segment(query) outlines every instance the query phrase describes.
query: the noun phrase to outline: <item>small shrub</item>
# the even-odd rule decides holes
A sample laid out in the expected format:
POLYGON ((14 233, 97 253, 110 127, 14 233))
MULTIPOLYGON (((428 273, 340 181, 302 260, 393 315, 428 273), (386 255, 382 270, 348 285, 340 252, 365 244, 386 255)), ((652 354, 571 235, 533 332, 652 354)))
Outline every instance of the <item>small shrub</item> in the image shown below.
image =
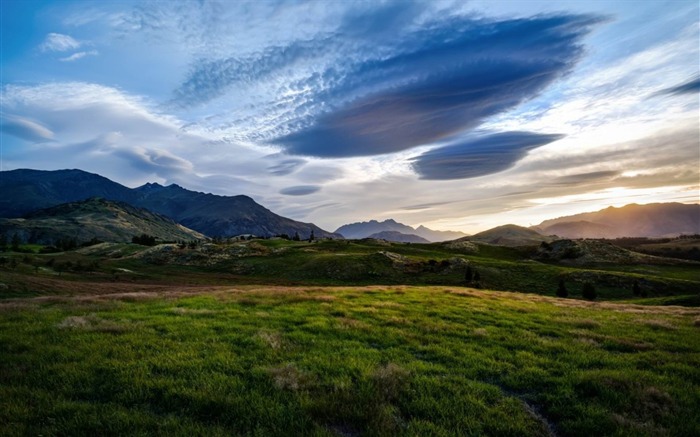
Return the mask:
POLYGON ((635 281, 633 285, 633 289, 632 289, 634 297, 635 296, 640 296, 641 294, 641 290, 638 281, 635 281))
POLYGON ((582 294, 583 298, 587 299, 588 300, 595 300, 597 297, 597 293, 593 284, 589 282, 586 282, 583 287, 582 294))
POLYGON ((559 297, 564 298, 568 297, 568 291, 566 287, 565 283, 566 282, 562 279, 559 280, 558 288, 556 294, 559 297))

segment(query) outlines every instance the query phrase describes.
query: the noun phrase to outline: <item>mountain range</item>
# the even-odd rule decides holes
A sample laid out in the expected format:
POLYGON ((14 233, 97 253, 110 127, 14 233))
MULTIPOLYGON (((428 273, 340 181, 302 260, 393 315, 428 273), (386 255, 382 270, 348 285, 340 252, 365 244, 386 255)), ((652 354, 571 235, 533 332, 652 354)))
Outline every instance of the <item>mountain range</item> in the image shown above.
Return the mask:
MULTIPOLYGON (((462 232, 450 231, 436 231, 423 226, 422 225, 416 228, 397 222, 392 219, 388 219, 381 222, 376 220, 372 220, 365 222, 358 222, 344 225, 338 228, 335 233, 340 234, 344 237, 350 239, 374 238, 372 235, 383 232, 393 232, 402 234, 416 236, 431 242, 439 242, 457 239, 468 235, 462 232)), ((388 238, 383 238, 392 241, 407 242, 406 237, 393 234, 393 238, 402 238, 401 241, 388 238)), ((391 237, 391 234, 386 235, 391 237)))
POLYGON ((204 235, 185 227, 162 215, 121 202, 111 201, 100 198, 91 198, 83 201, 66 203, 32 212, 21 218, 0 218, 0 231, 6 235, 17 235, 21 241, 50 245, 62 240, 73 240, 77 242, 85 242, 93 239, 112 242, 130 242, 134 236, 146 234, 163 241, 187 241, 205 239, 204 235))
POLYGON ((643 205, 633 204, 618 208, 610 207, 599 211, 568 216, 544 221, 538 225, 530 228, 546 235, 555 235, 565 238, 585 238, 658 237, 673 237, 683 234, 700 234, 700 204, 656 203, 643 205))
POLYGON ((281 234, 293 235, 297 233, 303 238, 308 238, 312 231, 317 238, 342 238, 341 236, 324 230, 313 224, 295 221, 278 215, 260 205, 247 195, 223 196, 191 191, 174 184, 166 186, 151 183, 132 189, 112 181, 102 176, 79 170, 42 171, 38 170, 20 169, 0 172, 0 192, 4 193, 0 200, 0 218, 19 218, 31 212, 65 203, 81 201, 93 197, 99 197, 109 200, 123 202, 163 215, 191 229, 210 237, 219 236, 225 237, 243 234, 252 234, 260 236, 271 236, 281 234))

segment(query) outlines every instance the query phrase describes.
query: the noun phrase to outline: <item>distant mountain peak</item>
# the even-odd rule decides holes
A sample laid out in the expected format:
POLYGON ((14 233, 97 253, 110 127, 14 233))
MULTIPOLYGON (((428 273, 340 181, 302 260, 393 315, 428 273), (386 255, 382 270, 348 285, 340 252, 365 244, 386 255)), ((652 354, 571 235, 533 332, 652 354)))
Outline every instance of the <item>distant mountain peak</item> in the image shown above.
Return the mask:
POLYGON ((696 204, 668 203, 655 203, 642 205, 634 203, 620 207, 609 207, 598 211, 561 217, 545 221, 532 228, 546 234, 553 234, 566 238, 610 238, 633 237, 671 237, 683 234, 693 234, 700 233, 700 205, 696 204))
POLYGON ((406 225, 389 218, 381 222, 373 219, 365 222, 357 222, 341 226, 335 232, 341 234, 346 238, 355 239, 369 238, 374 234, 385 232, 396 232, 406 235, 414 235, 430 242, 437 242, 457 239, 466 236, 464 233, 452 231, 438 231, 432 230, 422 225, 416 228, 406 225))

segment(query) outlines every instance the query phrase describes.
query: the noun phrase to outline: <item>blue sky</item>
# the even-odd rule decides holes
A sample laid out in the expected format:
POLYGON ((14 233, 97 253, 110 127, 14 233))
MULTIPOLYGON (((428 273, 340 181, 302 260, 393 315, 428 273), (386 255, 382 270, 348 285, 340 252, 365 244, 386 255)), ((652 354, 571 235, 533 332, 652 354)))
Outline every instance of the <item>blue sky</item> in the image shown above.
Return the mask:
POLYGON ((474 232, 505 223, 536 224, 547 218, 631 203, 700 202, 699 12, 697 1, 604 2, 496 1, 153 1, 62 1, 1 0, 2 170, 78 168, 101 174, 131 187, 148 182, 176 183, 190 189, 221 194, 248 194, 275 212, 332 230, 351 221, 393 218, 409 225, 474 232))

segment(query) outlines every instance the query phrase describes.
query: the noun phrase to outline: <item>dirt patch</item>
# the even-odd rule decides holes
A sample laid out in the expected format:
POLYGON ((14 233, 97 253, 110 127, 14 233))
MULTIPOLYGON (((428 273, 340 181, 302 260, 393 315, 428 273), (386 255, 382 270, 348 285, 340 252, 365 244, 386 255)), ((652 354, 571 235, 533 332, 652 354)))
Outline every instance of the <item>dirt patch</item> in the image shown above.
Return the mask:
POLYGON ((93 314, 85 316, 70 316, 61 321, 57 326, 60 329, 74 329, 98 332, 115 333, 121 333, 130 330, 132 326, 122 323, 118 323, 113 321, 100 318, 93 314))
POLYGON ((656 330, 666 330, 670 331, 678 329, 677 327, 667 320, 657 319, 649 319, 647 320, 637 320, 637 322, 644 325, 656 330))
POLYGON ((278 332, 272 331, 274 332, 266 331, 259 331, 256 336, 259 338, 272 349, 277 350, 281 349, 283 344, 282 335, 278 332))
POLYGON ((339 325, 344 328, 352 328, 359 329, 368 328, 369 326, 368 324, 359 320, 348 317, 340 317, 336 319, 339 325))
POLYGON ((287 390, 296 391, 300 390, 308 386, 310 379, 292 364, 288 364, 281 367, 267 369, 273 379, 274 383, 278 388, 287 390))
POLYGON ((471 331, 473 336, 483 338, 488 337, 488 331, 484 328, 477 328, 471 331))
POLYGON ((176 307, 171 310, 174 314, 183 315, 212 315, 218 313, 218 311, 211 310, 207 309, 196 309, 180 307, 176 307))
POLYGON ((372 378, 379 393, 385 401, 390 401, 396 399, 408 380, 409 375, 409 371, 394 363, 389 363, 374 370, 372 378))

